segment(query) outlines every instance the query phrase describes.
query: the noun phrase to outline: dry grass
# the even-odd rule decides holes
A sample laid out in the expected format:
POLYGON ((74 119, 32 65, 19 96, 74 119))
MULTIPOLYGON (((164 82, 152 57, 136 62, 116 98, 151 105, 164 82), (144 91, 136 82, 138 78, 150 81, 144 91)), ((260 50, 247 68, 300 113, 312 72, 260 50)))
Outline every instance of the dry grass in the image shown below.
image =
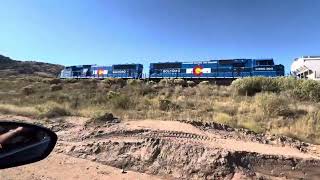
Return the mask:
POLYGON ((313 81, 303 81, 283 78, 275 79, 257 78, 237 80, 232 86, 223 86, 211 85, 206 82, 196 85, 179 80, 163 80, 159 83, 134 80, 125 81, 116 79, 109 79, 101 81, 95 80, 66 80, 62 81, 58 80, 28 77, 29 78, 4 78, 0 80, 0 113, 7 114, 14 114, 38 118, 47 118, 72 115, 88 117, 97 117, 109 112, 120 118, 127 119, 181 120, 214 122, 224 123, 234 127, 244 127, 259 132, 268 132, 288 135, 312 142, 320 143, 320 108, 317 91, 318 83, 313 81), (22 89, 31 86, 34 92, 25 94, 22 89), (64 87, 56 91, 51 91, 51 85, 64 87))
POLYGON ((38 111, 33 107, 20 107, 15 105, 7 104, 0 104, 0 113, 5 114, 13 114, 21 116, 32 117, 34 117, 38 115, 38 111))

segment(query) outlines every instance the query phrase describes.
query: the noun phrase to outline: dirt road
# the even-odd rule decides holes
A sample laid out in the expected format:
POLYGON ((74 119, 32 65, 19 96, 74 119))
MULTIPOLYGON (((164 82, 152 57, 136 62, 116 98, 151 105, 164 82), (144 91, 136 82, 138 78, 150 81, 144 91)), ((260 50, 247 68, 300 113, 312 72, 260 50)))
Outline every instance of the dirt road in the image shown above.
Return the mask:
MULTIPOLYGON (((67 117, 52 119, 41 123, 57 132, 59 138, 54 154, 47 159, 35 164, 7 170, 1 172, 1 178, 14 179, 92 179, 182 179, 237 179, 241 178, 290 179, 298 178, 315 179, 320 178, 320 159, 318 146, 302 142, 287 137, 262 134, 258 134, 244 129, 234 129, 224 125, 213 123, 203 123, 168 121, 142 120, 136 121, 116 121, 108 119, 96 121, 78 117, 67 117), (131 171, 125 174, 121 174, 122 166, 131 171)), ((36 122, 31 119, 19 117, 0 116, 0 119, 19 119, 30 122, 36 122)))

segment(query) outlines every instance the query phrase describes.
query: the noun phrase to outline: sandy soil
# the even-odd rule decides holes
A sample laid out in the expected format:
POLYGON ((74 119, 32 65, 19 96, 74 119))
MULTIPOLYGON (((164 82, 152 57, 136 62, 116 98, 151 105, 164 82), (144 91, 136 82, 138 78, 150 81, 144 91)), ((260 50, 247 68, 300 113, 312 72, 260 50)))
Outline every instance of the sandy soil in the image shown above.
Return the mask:
POLYGON ((3 180, 68 180, 100 180, 109 179, 130 180, 134 179, 145 180, 157 180, 161 178, 149 175, 130 171, 126 171, 126 173, 122 173, 122 170, 105 165, 100 164, 92 161, 73 157, 61 154, 53 153, 49 157, 44 160, 31 164, 23 166, 1 170, 0 173, 0 179, 3 180))

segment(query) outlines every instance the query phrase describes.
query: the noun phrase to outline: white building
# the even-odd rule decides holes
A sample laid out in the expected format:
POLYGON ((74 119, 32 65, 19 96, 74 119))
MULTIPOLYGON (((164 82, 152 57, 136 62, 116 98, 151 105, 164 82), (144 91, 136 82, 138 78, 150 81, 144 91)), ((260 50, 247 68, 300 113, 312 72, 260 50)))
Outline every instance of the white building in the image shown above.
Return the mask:
POLYGON ((303 57, 295 59, 291 66, 291 74, 296 77, 299 78, 311 79, 320 80, 320 56, 303 56, 303 57))

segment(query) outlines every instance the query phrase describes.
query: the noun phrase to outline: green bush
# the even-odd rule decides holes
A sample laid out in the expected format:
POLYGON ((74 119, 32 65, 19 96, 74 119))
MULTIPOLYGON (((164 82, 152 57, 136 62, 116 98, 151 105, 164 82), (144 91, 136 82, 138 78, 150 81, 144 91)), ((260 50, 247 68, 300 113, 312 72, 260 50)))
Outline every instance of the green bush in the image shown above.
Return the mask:
POLYGON ((282 91, 292 90, 293 89, 297 87, 298 86, 300 82, 301 82, 305 80, 300 80, 296 79, 293 77, 280 77, 272 80, 277 81, 277 85, 279 86, 279 90, 282 91))
POLYGON ((300 100, 309 100, 313 101, 318 102, 320 101, 320 82, 313 80, 300 80, 290 77, 270 78, 264 77, 248 77, 246 78, 238 79, 232 82, 232 87, 236 90, 237 94, 241 95, 245 95, 252 96, 260 92, 275 92, 273 93, 285 92, 290 93, 291 96, 296 98, 300 100))
POLYGON ((234 87, 238 94, 241 95, 246 95, 251 96, 256 94, 257 93, 262 91, 261 82, 261 77, 252 77, 248 78, 238 79, 232 82, 232 87, 234 87))

